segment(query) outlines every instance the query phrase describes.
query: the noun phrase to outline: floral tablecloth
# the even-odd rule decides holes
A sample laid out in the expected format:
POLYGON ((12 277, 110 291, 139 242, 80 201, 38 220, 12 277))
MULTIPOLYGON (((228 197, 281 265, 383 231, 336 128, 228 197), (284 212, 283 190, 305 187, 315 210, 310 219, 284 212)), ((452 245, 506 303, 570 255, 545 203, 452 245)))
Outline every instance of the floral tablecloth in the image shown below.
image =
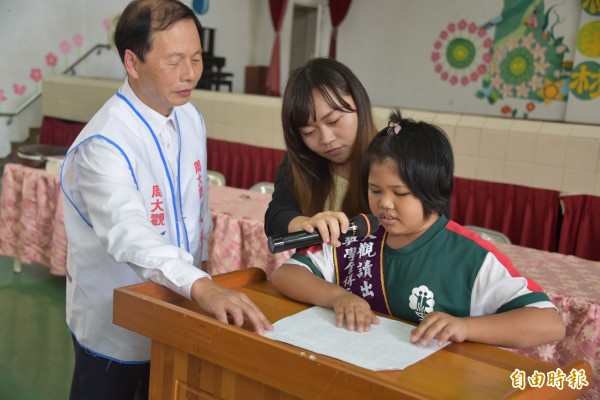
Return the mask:
POLYGON ((210 274, 217 274, 232 271, 253 266, 262 268, 269 277, 271 272, 292 255, 292 251, 273 254, 269 252, 263 224, 264 216, 271 195, 236 188, 211 186, 209 190, 209 203, 211 208, 213 221, 213 233, 209 241, 209 260, 207 269, 210 274))
MULTIPOLYGON (((65 275, 67 244, 63 215, 64 199, 62 195, 58 176, 41 169, 27 167, 20 164, 5 164, 2 184, 0 218, 0 253, 17 259, 24 263, 35 263, 48 266, 52 275, 65 275)), ((263 218, 271 195, 229 187, 210 186, 209 191, 209 205, 211 209, 213 222, 213 232, 209 240, 209 252, 208 273, 215 274, 256 266, 264 269, 269 274, 293 253, 287 252, 271 255, 268 250, 267 239, 263 230, 263 218)))
POLYGON ((547 252, 513 245, 497 244, 498 249, 507 255, 521 274, 535 280, 547 293, 560 312, 567 325, 566 338, 559 342, 527 349, 511 350, 563 366, 575 360, 584 359, 589 362, 594 370, 593 382, 590 389, 582 398, 600 400, 600 262, 589 261, 573 256, 547 252))

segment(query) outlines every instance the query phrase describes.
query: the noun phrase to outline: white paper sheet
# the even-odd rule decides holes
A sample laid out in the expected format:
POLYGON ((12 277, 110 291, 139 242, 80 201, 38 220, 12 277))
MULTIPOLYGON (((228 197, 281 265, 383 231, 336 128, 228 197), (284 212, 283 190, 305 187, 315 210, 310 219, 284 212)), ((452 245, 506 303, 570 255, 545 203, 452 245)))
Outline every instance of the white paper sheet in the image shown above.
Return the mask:
POLYGON ((313 307, 275 322, 273 330, 265 333, 265 337, 297 346, 319 354, 325 355, 375 371, 403 369, 421 360, 445 346, 438 346, 434 339, 427 347, 410 343, 410 332, 415 326, 398 321, 381 317, 379 325, 372 325, 370 331, 361 333, 349 331, 335 326, 335 314, 332 309, 320 307, 313 307))

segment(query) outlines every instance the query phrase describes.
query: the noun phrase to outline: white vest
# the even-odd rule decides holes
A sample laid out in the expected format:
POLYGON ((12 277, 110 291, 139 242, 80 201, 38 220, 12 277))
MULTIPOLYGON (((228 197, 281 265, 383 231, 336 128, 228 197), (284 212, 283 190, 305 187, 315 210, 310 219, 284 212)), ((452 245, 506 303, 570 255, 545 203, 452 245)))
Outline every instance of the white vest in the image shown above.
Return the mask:
POLYGON ((71 147, 65 159, 61 175, 61 185, 66 198, 65 205, 65 222, 69 244, 67 260, 67 323, 81 345, 93 352, 110 359, 130 363, 148 362, 150 357, 150 339, 112 324, 113 289, 142 281, 126 263, 117 261, 107 253, 93 229, 86 206, 79 191, 73 156, 78 146, 91 138, 101 138, 115 146, 123 156, 130 167, 131 176, 148 210, 149 219, 156 215, 158 205, 165 223, 152 225, 169 243, 189 252, 193 256, 195 266, 200 267, 203 252, 202 245, 204 207, 208 207, 207 193, 203 193, 204 182, 208 182, 206 174, 206 135, 203 120, 197 109, 189 103, 174 109, 180 138, 179 179, 182 183, 178 192, 167 167, 167 162, 159 144, 159 139, 142 116, 122 93, 117 93, 103 106, 82 131, 71 147), (176 202, 180 204, 182 213, 175 206, 176 202))

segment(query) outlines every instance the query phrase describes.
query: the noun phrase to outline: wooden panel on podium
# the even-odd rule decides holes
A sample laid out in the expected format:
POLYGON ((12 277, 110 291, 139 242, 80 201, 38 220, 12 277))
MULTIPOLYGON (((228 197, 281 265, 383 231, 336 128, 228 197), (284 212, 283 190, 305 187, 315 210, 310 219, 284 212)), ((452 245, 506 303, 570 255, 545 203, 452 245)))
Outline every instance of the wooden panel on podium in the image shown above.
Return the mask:
MULTIPOLYGON (((540 388, 515 389, 510 376, 516 369, 529 376, 536 371, 545 373, 561 367, 491 346, 473 343, 454 343, 404 370, 375 372, 306 350, 265 338, 248 330, 221 323, 203 314, 194 303, 155 283, 147 282, 116 289, 114 293, 114 323, 151 338, 152 342, 150 389, 150 399, 340 399, 388 399, 411 398, 447 399, 451 398, 472 399, 494 398, 531 399, 544 398, 575 399, 590 386, 570 390, 566 381, 562 390, 547 386, 540 388)), ((214 276, 215 281, 245 293, 258 305, 272 322, 307 308, 307 305, 292 301, 279 294, 266 279, 264 272, 256 267, 214 276)), ((592 372, 589 363, 581 362, 564 368, 583 369, 590 385, 592 372)))

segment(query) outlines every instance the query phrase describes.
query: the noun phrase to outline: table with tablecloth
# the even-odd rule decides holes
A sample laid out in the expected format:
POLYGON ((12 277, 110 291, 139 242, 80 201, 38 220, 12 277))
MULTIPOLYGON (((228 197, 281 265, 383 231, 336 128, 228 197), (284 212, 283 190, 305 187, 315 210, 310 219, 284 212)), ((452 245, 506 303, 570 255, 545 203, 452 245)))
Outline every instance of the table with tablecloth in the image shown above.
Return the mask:
MULTIPOLYGON (((31 168, 18 164, 7 164, 4 169, 2 184, 0 218, 0 254, 15 258, 17 266, 20 262, 41 264, 48 266, 52 275, 65 275, 67 244, 63 215, 64 197, 61 192, 58 175, 47 172, 42 169, 31 168)), ((263 268, 268 274, 290 256, 291 252, 270 255, 262 221, 271 195, 229 187, 209 186, 209 202, 214 226, 213 233, 209 239, 209 260, 207 268, 209 273, 216 274, 253 266, 263 268)))
POLYGON ((289 251, 275 254, 271 254, 268 249, 267 237, 264 232, 264 215, 272 195, 247 190, 229 187, 211 186, 209 190, 209 204, 212 212, 213 226, 213 233, 209 240, 209 260, 207 269, 210 274, 218 274, 233 271, 253 266, 263 268, 269 277, 272 271, 290 257, 293 252, 289 251))
POLYGON ((585 359, 591 364, 595 372, 593 388, 585 394, 584 398, 600 400, 600 262, 585 260, 574 256, 548 252, 509 244, 496 244, 499 250, 509 257, 519 272, 535 281, 543 288, 560 311, 563 318, 567 325, 566 338, 558 342, 526 349, 513 350, 533 357, 562 365, 577 359, 585 359))
POLYGON ((4 168, 2 183, 0 217, 0 254, 15 258, 15 271, 19 270, 20 262, 41 264, 49 267, 52 275, 65 275, 67 243, 64 227, 63 208, 64 199, 62 195, 58 176, 41 169, 32 168, 16 164, 6 164, 4 168))
MULTIPOLYGON (((517 351, 534 357, 564 365, 575 359, 586 359, 594 368, 596 382, 600 379, 600 263, 571 256, 508 244, 497 244, 498 248, 507 255, 522 274, 535 280, 547 292, 568 325, 566 339, 557 343, 517 351)), ((0 253, 28 263, 37 263, 49 266, 51 274, 64 275, 66 260, 66 239, 63 222, 63 197, 60 191, 58 176, 39 169, 30 168, 17 164, 6 164, 4 171, 2 185, 0 217, 0 253)), ((209 203, 214 224, 214 232, 209 240, 210 256, 208 270, 212 275, 254 266, 262 268, 267 272, 267 276, 290 255, 291 251, 274 255, 269 253, 263 229, 264 214, 271 195, 236 188, 211 186, 209 190, 209 203)), ((585 396, 600 399, 600 385, 596 384, 585 396)))

